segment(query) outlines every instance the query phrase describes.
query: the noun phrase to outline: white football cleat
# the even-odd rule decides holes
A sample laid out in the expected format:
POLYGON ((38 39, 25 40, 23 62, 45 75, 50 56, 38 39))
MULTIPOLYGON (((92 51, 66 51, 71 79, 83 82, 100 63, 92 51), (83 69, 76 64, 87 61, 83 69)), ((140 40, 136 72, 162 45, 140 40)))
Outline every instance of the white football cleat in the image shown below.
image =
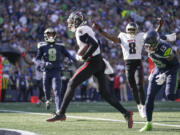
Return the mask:
POLYGON ((46 106, 46 110, 49 110, 50 108, 50 101, 48 99, 45 104, 46 106))
POLYGON ((139 103, 137 106, 140 116, 141 116, 141 112, 140 114, 141 110, 141 105, 139 103))
POLYGON ((146 117, 145 108, 145 106, 140 104, 141 105, 137 105, 138 110, 141 117, 144 118, 146 117))
POLYGON ((145 105, 141 105, 141 116, 142 118, 146 118, 146 114, 145 105))

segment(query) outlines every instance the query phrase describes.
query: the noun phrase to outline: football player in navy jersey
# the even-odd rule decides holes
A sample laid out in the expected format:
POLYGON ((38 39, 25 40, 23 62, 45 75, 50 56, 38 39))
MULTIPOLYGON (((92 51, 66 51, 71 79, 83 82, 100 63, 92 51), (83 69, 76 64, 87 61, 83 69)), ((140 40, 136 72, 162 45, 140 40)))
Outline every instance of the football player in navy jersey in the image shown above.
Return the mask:
POLYGON ((145 105, 146 109, 146 113, 147 119, 146 125, 141 129, 140 128, 140 132, 152 130, 152 122, 151 124, 152 119, 152 115, 154 107, 154 103, 155 97, 164 84, 165 86, 165 92, 168 100, 173 100, 177 99, 175 94, 178 86, 178 76, 179 64, 178 59, 176 55, 176 52, 172 49, 172 45, 164 41, 160 40, 159 35, 156 31, 152 30, 151 30, 144 35, 144 42, 145 48, 148 53, 149 56, 155 65, 155 70, 151 77, 149 81, 147 92, 147 96, 145 105))
POLYGON ((52 86, 54 86, 54 89, 53 87, 55 97, 56 111, 60 111, 59 110, 61 106, 60 90, 61 86, 61 79, 60 77, 61 65, 63 61, 62 57, 63 55, 69 58, 70 62, 71 61, 75 60, 68 52, 65 48, 63 43, 61 42, 57 43, 56 40, 56 34, 55 30, 51 28, 47 28, 44 32, 44 42, 39 42, 37 46, 38 50, 36 58, 36 60, 42 61, 44 62, 43 69, 43 88, 45 96, 46 104, 46 109, 49 109, 50 107, 50 98, 52 86))
POLYGON ((111 96, 110 95, 108 91, 107 81, 104 73, 106 65, 101 55, 100 48, 98 41, 95 36, 95 34, 91 27, 88 26, 84 17, 83 13, 79 11, 76 11, 71 13, 67 21, 69 30, 76 33, 75 34, 76 38, 79 49, 80 50, 86 46, 88 45, 88 47, 84 54, 82 56, 77 54, 76 59, 83 62, 83 64, 76 72, 70 80, 68 84, 67 88, 62 104, 60 111, 55 116, 48 120, 49 121, 65 120, 66 118, 65 113, 68 106, 74 94, 75 88, 79 85, 84 81, 88 79, 92 76, 96 78, 97 80, 98 88, 101 95, 105 100, 122 113, 126 120, 127 120, 128 128, 132 128, 133 124, 133 122, 132 118, 133 112, 131 111, 126 110, 118 101, 115 97, 111 96))

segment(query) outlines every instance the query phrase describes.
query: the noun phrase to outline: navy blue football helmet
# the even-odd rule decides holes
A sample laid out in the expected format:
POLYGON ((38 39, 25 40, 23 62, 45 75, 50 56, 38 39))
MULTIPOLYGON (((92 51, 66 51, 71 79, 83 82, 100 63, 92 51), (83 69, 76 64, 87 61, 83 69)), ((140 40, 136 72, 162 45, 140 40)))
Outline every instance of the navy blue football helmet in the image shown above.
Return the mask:
POLYGON ((158 33, 159 32, 154 31, 156 30, 153 30, 149 31, 145 34, 143 38, 144 38, 144 43, 145 47, 148 52, 153 52, 157 47, 160 41, 160 37, 158 33))
POLYGON ((56 38, 56 33, 54 29, 52 28, 47 28, 44 32, 44 40, 47 42, 51 43, 55 42, 56 38))

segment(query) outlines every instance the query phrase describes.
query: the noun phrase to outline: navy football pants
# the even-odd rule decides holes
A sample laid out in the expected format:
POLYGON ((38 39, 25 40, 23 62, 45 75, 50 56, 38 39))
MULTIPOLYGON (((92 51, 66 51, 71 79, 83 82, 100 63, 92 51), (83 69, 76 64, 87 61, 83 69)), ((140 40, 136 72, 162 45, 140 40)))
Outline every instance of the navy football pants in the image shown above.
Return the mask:
POLYGON ((61 106, 61 93, 60 95, 61 84, 60 71, 50 71, 52 72, 48 71, 50 72, 43 72, 43 88, 45 96, 45 100, 50 100, 51 94, 52 87, 54 91, 55 100, 56 108, 57 112, 60 108, 61 106))
MULTIPOLYGON (((162 87, 164 85, 157 85, 156 80, 157 78, 155 77, 159 74, 165 72, 157 69, 155 69, 155 71, 152 76, 150 80, 149 81, 147 92, 147 96, 145 106, 146 104, 146 109, 147 121, 152 121, 152 115, 154 107, 154 103, 155 97, 159 91, 162 87)), ((174 68, 168 71, 167 74, 166 82, 164 83, 165 87, 165 93, 169 101, 170 100, 175 100, 175 94, 177 89, 178 79, 178 67, 174 67, 174 68)))

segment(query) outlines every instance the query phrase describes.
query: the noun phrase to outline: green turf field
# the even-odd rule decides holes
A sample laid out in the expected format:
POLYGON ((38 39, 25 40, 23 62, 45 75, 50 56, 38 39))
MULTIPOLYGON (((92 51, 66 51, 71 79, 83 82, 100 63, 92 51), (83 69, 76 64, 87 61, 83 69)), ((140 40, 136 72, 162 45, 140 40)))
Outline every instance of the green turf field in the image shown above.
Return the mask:
POLYGON ((49 111, 46 111, 44 105, 38 108, 35 104, 25 103, 0 103, 0 128, 16 129, 34 132, 39 135, 141 135, 139 134, 146 135, 180 135, 180 103, 174 102, 155 102, 155 111, 153 117, 154 126, 153 124, 153 130, 145 133, 140 133, 138 130, 144 125, 145 119, 142 119, 138 114, 136 106, 134 102, 122 103, 125 107, 134 111, 134 125, 132 129, 128 129, 126 124, 122 115, 109 105, 103 102, 91 103, 75 102, 71 102, 70 106, 69 106, 67 114, 68 119, 64 122, 60 122, 48 123, 45 120, 51 116, 51 112, 55 110, 54 104, 49 111))

